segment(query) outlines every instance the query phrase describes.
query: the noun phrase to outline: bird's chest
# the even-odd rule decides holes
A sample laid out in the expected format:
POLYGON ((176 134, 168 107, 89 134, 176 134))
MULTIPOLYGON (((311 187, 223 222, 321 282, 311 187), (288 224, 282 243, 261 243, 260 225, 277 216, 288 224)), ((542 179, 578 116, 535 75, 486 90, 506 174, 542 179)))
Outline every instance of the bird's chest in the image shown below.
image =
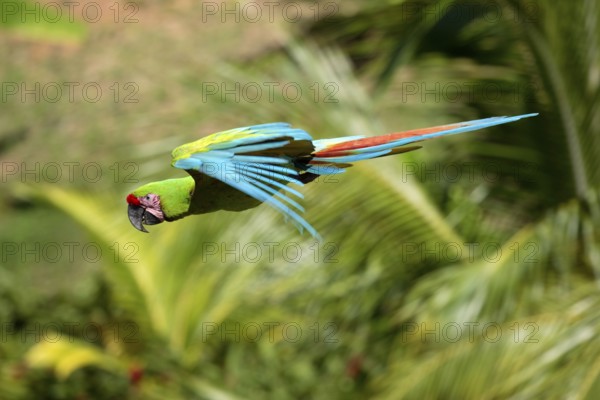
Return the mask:
POLYGON ((221 210, 236 211, 243 211, 258 206, 261 202, 218 180, 210 178, 201 181, 193 191, 190 209, 191 214, 201 214, 213 212, 221 210))

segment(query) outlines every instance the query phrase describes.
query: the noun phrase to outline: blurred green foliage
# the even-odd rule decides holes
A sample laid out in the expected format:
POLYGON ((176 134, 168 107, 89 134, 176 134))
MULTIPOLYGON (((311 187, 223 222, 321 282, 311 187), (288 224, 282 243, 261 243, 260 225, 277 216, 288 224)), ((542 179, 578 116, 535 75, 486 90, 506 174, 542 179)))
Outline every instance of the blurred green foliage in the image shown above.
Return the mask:
POLYGON ((61 44, 79 43, 84 39, 86 31, 86 25, 82 22, 80 18, 76 19, 73 13, 69 12, 70 8, 62 8, 59 3, 51 2, 44 3, 28 0, 0 0, 0 9, 2 13, 0 21, 0 29, 7 30, 13 35, 30 40, 61 44))
POLYGON ((440 0, 322 3, 285 1, 273 7, 261 2, 138 2, 102 3, 101 18, 83 3, 55 21, 46 3, 2 0, 0 149, 2 173, 0 245, 0 399, 92 399, 381 398, 595 398, 599 395, 600 245, 599 159, 600 9, 593 0, 573 3, 544 0, 440 0), (370 135, 484 117, 539 112, 539 118, 431 142, 418 152, 360 163, 341 176, 318 180, 305 188, 307 218, 326 239, 320 244, 302 236, 266 206, 244 213, 218 213, 154 227, 148 236, 135 231, 126 219, 124 196, 142 182, 182 175, 168 166, 171 148, 206 134, 238 126, 282 120, 303 128, 318 138, 358 134, 370 135))

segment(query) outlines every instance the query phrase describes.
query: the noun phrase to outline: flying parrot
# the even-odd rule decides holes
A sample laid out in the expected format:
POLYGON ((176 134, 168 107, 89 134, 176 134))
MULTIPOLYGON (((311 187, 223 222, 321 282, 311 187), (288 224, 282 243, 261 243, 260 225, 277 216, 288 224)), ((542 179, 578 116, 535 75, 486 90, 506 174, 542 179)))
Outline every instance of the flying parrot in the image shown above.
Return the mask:
POLYGON ((280 122, 243 127, 216 133, 176 148, 172 152, 172 166, 186 171, 190 176, 149 183, 140 187, 127 196, 129 221, 140 231, 148 232, 143 225, 154 225, 166 221, 174 221, 191 215, 210 213, 220 210, 241 211, 256 207, 263 202, 268 204, 292 220, 302 233, 305 228, 314 238, 320 238, 317 232, 301 215, 305 210, 293 197, 302 199, 303 195, 288 184, 302 186, 320 176, 341 173, 354 162, 415 150, 421 147, 411 144, 436 137, 472 131, 511 122, 538 114, 526 114, 512 117, 495 117, 371 137, 355 136, 315 140, 305 131, 280 122))

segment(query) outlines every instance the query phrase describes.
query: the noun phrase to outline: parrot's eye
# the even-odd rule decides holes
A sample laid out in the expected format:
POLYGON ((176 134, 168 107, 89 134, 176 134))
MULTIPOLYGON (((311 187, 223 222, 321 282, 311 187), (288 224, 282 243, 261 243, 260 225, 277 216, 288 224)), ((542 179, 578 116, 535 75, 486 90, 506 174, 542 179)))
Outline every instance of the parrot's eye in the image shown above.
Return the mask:
POLYGON ((145 198, 146 200, 150 200, 150 199, 149 195, 146 195, 145 198))

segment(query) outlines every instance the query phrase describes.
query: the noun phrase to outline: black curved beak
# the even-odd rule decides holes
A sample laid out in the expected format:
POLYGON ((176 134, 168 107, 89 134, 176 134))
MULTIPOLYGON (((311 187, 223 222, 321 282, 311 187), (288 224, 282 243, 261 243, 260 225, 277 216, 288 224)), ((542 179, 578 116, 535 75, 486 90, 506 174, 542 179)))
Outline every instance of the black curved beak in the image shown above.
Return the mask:
POLYGON ((148 232, 145 228, 142 223, 144 219, 145 210, 144 207, 129 204, 128 207, 128 216, 131 223, 134 227, 140 231, 148 233, 148 232))
POLYGON ((152 214, 145 211, 147 210, 143 207, 129 204, 128 207, 128 216, 131 223, 135 228, 143 232, 148 233, 143 224, 150 225, 154 225, 163 222, 152 214))

